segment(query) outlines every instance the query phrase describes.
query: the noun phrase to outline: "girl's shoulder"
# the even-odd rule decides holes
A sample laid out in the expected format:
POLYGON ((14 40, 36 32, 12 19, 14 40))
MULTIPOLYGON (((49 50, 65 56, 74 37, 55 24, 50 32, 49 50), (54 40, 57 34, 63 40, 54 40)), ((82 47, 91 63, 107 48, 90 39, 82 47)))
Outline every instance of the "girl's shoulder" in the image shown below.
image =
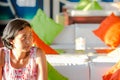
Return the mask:
POLYGON ((0 53, 3 53, 5 49, 3 48, 5 47, 1 47, 0 49, 0 53))
POLYGON ((0 47, 0 51, 5 49, 5 47, 0 47))
POLYGON ((34 52, 36 52, 36 56, 41 58, 41 57, 45 55, 45 52, 41 49, 37 47, 35 47, 33 48, 37 51, 34 52))
POLYGON ((42 65, 39 63, 43 63, 46 58, 45 56, 45 52, 41 49, 37 47, 36 48, 36 62, 38 65, 42 65))
POLYGON ((41 53, 45 52, 41 49, 35 46, 31 46, 33 47, 30 49, 35 50, 36 53, 41 53))
POLYGON ((44 55, 44 51, 41 49, 35 46, 31 47, 31 53, 33 53, 37 56, 35 57, 40 57, 43 53, 44 55))
POLYGON ((5 47, 0 47, 0 53, 3 52, 7 51, 10 50, 5 47))

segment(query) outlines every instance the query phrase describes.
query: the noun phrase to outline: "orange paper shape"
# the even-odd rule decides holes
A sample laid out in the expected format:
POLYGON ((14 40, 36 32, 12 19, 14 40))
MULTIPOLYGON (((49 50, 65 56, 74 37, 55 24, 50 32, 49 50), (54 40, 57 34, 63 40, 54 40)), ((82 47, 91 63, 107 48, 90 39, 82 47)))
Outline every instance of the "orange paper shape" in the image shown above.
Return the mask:
POLYGON ((113 13, 111 15, 107 17, 102 21, 100 25, 97 29, 93 30, 93 33, 99 38, 107 45, 113 48, 118 47, 120 43, 120 18, 113 13))
POLYGON ((57 52, 48 45, 43 42, 33 30, 32 34, 33 33, 34 44, 38 47, 44 51, 45 51, 46 54, 59 54, 57 52))
POLYGON ((103 80, 120 80, 120 61, 118 62, 108 71, 103 75, 103 80))
POLYGON ((96 53, 101 54, 108 54, 115 49, 96 49, 96 53))

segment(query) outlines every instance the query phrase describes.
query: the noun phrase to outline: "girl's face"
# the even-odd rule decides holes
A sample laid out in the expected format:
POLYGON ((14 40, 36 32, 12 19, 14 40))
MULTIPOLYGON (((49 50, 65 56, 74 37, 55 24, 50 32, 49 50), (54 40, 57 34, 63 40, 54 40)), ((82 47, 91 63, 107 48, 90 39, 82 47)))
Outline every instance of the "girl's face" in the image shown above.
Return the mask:
POLYGON ((33 39, 32 32, 31 28, 27 27, 25 28, 17 33, 17 34, 12 42, 13 46, 13 48, 18 50, 19 51, 28 52, 30 49, 33 43, 33 39))

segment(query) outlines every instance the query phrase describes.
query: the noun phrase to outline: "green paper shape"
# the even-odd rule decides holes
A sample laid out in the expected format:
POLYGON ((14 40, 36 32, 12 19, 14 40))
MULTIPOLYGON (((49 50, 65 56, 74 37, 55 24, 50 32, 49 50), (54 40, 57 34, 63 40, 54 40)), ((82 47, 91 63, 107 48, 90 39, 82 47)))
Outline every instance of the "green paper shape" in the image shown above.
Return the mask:
POLYGON ((68 80, 68 78, 59 73, 49 62, 47 62, 48 68, 48 80, 68 80))
POLYGON ((98 5, 100 4, 96 1, 94 1, 90 2, 83 10, 85 11, 90 10, 101 10, 104 9, 100 6, 102 5, 98 5))
POLYGON ((90 2, 90 0, 80 0, 76 6, 75 5, 75 9, 79 10, 83 10, 90 2))
POLYGON ((39 37, 40 38, 47 44, 49 45, 52 44, 52 43, 56 37, 64 28, 64 26, 55 22, 54 20, 50 18, 40 9, 39 8, 36 14, 33 19, 32 19, 30 23, 33 29, 39 37))

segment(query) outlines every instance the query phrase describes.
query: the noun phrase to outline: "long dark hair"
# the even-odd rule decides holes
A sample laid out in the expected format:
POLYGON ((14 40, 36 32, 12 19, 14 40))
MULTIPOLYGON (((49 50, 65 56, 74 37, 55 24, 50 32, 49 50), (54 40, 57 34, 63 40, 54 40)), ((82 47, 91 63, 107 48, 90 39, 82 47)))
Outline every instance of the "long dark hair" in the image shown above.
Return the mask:
POLYGON ((12 49, 13 47, 13 46, 10 42, 10 40, 13 40, 18 32, 18 31, 22 30, 27 26, 31 28, 31 26, 28 21, 24 20, 20 18, 16 18, 18 19, 14 19, 8 22, 8 23, 3 31, 3 34, 1 39, 3 43, 3 45, 9 49, 12 49))

